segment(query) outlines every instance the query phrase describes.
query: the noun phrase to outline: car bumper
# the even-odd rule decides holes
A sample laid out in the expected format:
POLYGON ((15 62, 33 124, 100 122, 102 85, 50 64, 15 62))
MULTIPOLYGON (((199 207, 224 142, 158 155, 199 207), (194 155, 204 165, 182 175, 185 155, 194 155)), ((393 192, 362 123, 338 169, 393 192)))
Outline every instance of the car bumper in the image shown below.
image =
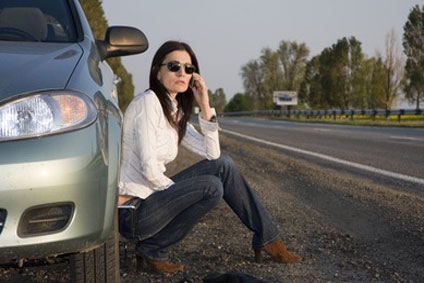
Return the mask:
MULTIPOLYGON (((117 197, 117 177, 111 176, 109 166, 117 166, 107 159, 108 151, 103 132, 98 121, 86 128, 76 131, 42 138, 0 143, 0 207, 6 215, 0 237, 0 261, 9 260, 19 258, 37 258, 65 253, 89 250, 99 245, 104 241, 111 230, 117 197), (59 205, 66 205, 71 207, 69 219, 64 226, 56 230, 32 234, 31 230, 27 231, 21 229, 24 222, 23 214, 32 214, 31 208, 42 208, 59 205)), ((47 221, 54 221, 57 217, 57 209, 52 209, 53 216, 47 221)), ((31 221, 43 221, 43 217, 39 218, 35 217, 31 221)), ((42 222, 38 227, 43 227, 42 222)))

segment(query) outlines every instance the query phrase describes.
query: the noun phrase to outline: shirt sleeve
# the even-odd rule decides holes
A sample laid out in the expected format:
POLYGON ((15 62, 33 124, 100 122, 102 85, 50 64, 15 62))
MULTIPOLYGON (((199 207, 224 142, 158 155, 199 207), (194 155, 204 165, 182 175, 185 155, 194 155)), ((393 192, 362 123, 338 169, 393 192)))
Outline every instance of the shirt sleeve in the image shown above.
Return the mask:
POLYGON ((135 118, 135 146, 139 160, 142 175, 158 190, 164 190, 174 184, 174 182, 164 174, 164 167, 157 161, 156 150, 155 146, 157 141, 156 126, 160 118, 158 114, 159 109, 152 103, 149 96, 145 96, 141 101, 138 115, 135 118))
MULTIPOLYGON (((181 143, 184 147, 193 152, 209 160, 213 160, 219 158, 220 154, 220 149, 218 129, 218 122, 210 122, 202 119, 199 113, 199 123, 202 134, 197 131, 191 123, 187 123, 186 133, 181 143)), ((214 108, 212 108, 212 114, 216 116, 216 112, 214 108)))

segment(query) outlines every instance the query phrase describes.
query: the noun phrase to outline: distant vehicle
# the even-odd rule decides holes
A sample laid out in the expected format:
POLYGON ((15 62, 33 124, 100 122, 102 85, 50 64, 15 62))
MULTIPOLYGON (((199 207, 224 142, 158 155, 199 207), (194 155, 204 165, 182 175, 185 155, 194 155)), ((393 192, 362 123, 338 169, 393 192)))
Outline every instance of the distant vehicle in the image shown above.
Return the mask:
POLYGON ((105 59, 111 57, 141 53, 147 49, 148 43, 144 33, 132 27, 109 27, 103 40, 95 40, 83 11, 77 0, 1 0, 0 6, 0 262, 8 262, 25 258, 39 258, 71 253, 71 276, 74 282, 95 282, 103 282, 107 277, 109 282, 119 282, 119 258, 116 209, 118 194, 118 185, 122 115, 118 105, 117 89, 114 83, 118 81, 105 59))

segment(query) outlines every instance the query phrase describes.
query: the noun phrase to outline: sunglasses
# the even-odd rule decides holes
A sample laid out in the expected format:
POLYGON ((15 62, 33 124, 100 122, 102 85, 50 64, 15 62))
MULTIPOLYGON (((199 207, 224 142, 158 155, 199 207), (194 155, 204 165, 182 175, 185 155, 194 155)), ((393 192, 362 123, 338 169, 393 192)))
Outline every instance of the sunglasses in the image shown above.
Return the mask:
MULTIPOLYGON (((161 64, 161 66, 166 65, 169 71, 173 72, 177 72, 179 71, 181 67, 181 63, 177 61, 171 61, 165 64, 161 64)), ((185 65, 184 63, 184 69, 186 74, 192 74, 195 72, 196 68, 194 65, 186 63, 185 65)))

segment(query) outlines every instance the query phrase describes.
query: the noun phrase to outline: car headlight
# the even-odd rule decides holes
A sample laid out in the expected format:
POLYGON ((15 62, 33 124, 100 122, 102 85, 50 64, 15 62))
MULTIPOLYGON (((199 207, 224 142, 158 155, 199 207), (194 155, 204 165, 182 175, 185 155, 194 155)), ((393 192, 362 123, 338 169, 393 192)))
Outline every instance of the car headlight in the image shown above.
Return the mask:
POLYGON ((91 99, 85 95, 74 91, 51 91, 35 93, 8 102, 0 106, 0 141, 13 140, 40 136, 78 129, 89 125, 95 121, 97 117, 97 111, 95 106, 91 99))

